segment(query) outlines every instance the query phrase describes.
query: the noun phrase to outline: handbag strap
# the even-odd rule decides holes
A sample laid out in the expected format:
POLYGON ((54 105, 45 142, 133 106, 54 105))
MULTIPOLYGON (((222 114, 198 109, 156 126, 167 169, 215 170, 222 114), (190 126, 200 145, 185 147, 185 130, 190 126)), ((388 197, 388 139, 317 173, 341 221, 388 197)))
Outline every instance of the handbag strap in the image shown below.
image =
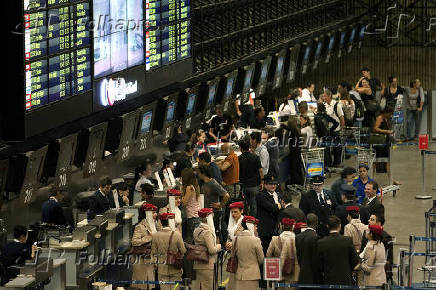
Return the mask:
POLYGON ((236 254, 237 240, 237 236, 235 239, 235 243, 233 248, 232 246, 232 256, 231 254, 232 258, 234 258, 236 254))
POLYGON ((359 244, 360 244, 362 243, 363 235, 361 235, 359 230, 355 224, 351 224, 355 229, 356 230, 359 237, 359 244))
POLYGON ((174 232, 175 231, 172 231, 170 237, 168 246, 167 253, 168 254, 170 250, 170 247, 172 240, 174 232))
POLYGON ((281 252, 283 248, 282 241, 280 236, 278 236, 279 243, 279 247, 280 251, 281 252))

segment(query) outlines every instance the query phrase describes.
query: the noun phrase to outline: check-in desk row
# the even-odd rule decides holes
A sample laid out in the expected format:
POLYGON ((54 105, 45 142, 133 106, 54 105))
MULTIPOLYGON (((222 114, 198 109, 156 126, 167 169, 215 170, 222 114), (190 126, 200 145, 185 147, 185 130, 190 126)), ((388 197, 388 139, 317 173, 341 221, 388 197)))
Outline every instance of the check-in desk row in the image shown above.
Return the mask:
POLYGON ((125 254, 129 251, 133 225, 132 218, 138 219, 138 207, 128 207, 121 209, 110 209, 104 215, 98 216, 89 222, 85 219, 78 223, 76 228, 69 236, 48 237, 48 247, 44 247, 39 250, 37 257, 34 261, 20 268, 20 275, 5 285, 5 289, 32 289, 44 283, 44 289, 52 290, 69 289, 88 289, 88 285, 97 278, 103 277, 105 266, 113 263, 119 254, 125 254))

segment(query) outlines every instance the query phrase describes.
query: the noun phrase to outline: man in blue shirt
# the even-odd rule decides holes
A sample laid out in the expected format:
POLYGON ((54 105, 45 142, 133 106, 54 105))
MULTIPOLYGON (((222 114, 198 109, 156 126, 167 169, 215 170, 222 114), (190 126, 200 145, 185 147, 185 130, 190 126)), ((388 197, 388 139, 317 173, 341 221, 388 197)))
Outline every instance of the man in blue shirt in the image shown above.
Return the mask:
POLYGON ((212 178, 216 180, 219 184, 222 184, 222 177, 220 168, 213 162, 211 160, 211 156, 209 152, 204 152, 200 154, 199 155, 199 166, 205 166, 209 167, 212 171, 212 178))
POLYGON ((362 204, 365 198, 365 187, 368 182, 373 181, 373 179, 368 176, 369 166, 366 164, 363 163, 359 164, 359 177, 353 181, 352 185, 356 188, 356 192, 357 202, 360 204, 362 204))

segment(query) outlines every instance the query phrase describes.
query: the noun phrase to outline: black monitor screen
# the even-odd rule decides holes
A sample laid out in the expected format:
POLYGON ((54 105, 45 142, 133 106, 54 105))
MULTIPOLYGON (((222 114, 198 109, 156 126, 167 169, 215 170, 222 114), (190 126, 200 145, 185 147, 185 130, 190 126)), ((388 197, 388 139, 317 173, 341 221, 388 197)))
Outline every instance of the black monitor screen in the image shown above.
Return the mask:
POLYGON ((363 26, 360 31, 359 36, 360 40, 363 40, 364 38, 365 32, 366 30, 366 26, 363 26))
POLYGON ((253 72, 253 67, 251 67, 247 69, 244 82, 244 89, 248 89, 251 88, 251 83, 253 72))
POLYGON ((319 41, 317 45, 317 47, 315 55, 316 59, 317 57, 318 59, 321 54, 322 46, 323 46, 323 42, 321 41, 319 41))
POLYGON ((281 76, 279 75, 283 72, 284 56, 279 56, 277 62, 277 68, 276 75, 279 76, 281 76))
POLYGON ((353 28, 353 29, 352 31, 349 39, 349 43, 352 43, 354 40, 356 35, 357 29, 358 28, 353 28))
POLYGON ((332 51, 335 43, 335 37, 334 35, 330 37, 328 49, 330 51, 332 51))
POLYGON ((169 122, 173 121, 174 117, 175 105, 175 101, 169 101, 167 108, 167 122, 169 122))
POLYGON ((307 46, 305 52, 303 61, 306 62, 310 61, 309 60, 311 50, 311 46, 307 46))
POLYGON ((215 98, 216 90, 216 85, 217 87, 216 83, 209 85, 208 99, 208 103, 207 103, 209 106, 213 104, 215 98))
POLYGON ((194 109, 195 102, 196 98, 196 94, 193 93, 188 96, 188 101, 186 111, 186 115, 189 115, 193 113, 194 109))
POLYGON ((233 75, 232 77, 231 75, 229 78, 228 76, 226 88, 225 95, 224 97, 227 98, 231 96, 233 91, 234 79, 233 75))
POLYGON ((341 32, 340 40, 340 44, 341 48, 345 43, 345 40, 346 32, 344 31, 345 32, 341 32))
POLYGON ((141 134, 143 135, 149 132, 150 132, 151 127, 151 123, 152 119, 153 111, 147 111, 149 112, 145 112, 142 116, 141 129, 141 134))
POLYGON ((269 62, 265 61, 262 66, 261 74, 260 76, 259 83, 261 83, 265 81, 267 77, 269 65, 269 62))

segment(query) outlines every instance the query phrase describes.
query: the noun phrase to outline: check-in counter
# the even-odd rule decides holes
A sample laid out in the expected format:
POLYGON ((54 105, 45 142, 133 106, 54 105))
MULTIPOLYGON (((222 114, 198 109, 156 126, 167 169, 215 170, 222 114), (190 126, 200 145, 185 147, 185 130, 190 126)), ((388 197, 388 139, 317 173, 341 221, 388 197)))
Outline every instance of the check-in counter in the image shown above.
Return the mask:
POLYGON ((66 279, 66 288, 77 288, 79 285, 79 273, 88 267, 88 259, 80 259, 83 258, 82 252, 86 252, 87 248, 89 247, 90 243, 86 241, 73 241, 71 242, 65 242, 57 244, 53 244, 49 247, 52 249, 51 254, 54 258, 65 259, 66 279))
POLYGON ((34 286, 36 281, 35 277, 29 276, 19 276, 5 284, 4 287, 0 287, 0 289, 22 289, 34 286))
POLYGON ((66 287, 66 259, 64 258, 62 259, 54 259, 53 262, 53 275, 51 279, 49 284, 44 287, 44 289, 49 290, 64 290, 66 287))

